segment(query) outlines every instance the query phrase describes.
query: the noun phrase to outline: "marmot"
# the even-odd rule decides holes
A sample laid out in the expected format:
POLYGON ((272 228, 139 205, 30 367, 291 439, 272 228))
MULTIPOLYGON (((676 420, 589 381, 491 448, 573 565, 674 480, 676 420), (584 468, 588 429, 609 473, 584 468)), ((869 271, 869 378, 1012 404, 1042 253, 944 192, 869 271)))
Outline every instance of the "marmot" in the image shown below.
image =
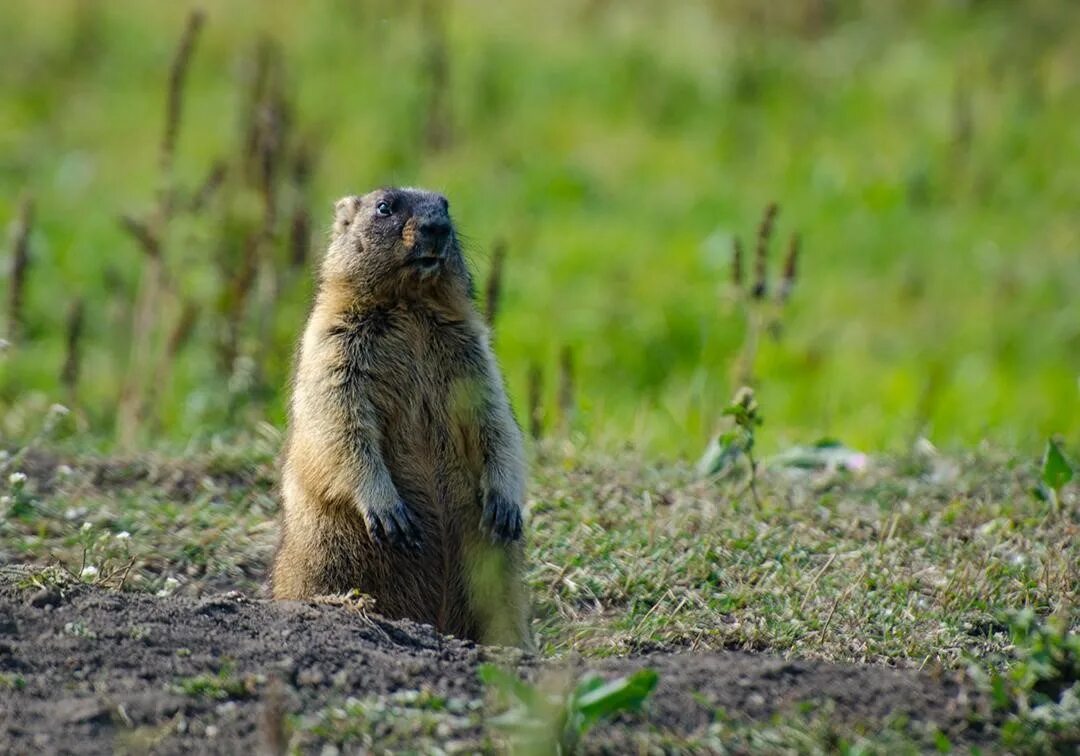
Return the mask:
POLYGON ((444 195, 407 188, 379 190, 337 201, 331 241, 321 267, 317 292, 296 359, 282 476, 282 534, 271 572, 272 595, 279 599, 299 599, 358 590, 375 598, 375 610, 387 616, 427 622, 445 633, 486 643, 529 645, 527 604, 521 577, 526 470, 522 435, 512 413, 485 327, 473 304, 473 286, 444 195))

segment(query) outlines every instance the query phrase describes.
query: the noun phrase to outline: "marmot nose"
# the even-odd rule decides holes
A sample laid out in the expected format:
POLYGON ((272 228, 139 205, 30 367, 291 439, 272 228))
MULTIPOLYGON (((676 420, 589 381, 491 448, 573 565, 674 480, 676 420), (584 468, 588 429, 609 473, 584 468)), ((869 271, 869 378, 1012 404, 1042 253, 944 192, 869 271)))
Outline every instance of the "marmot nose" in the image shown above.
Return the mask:
POLYGON ((417 226, 418 230, 422 238, 431 243, 436 249, 440 249, 449 236, 452 230, 451 224, 448 218, 444 216, 433 215, 421 218, 417 226))

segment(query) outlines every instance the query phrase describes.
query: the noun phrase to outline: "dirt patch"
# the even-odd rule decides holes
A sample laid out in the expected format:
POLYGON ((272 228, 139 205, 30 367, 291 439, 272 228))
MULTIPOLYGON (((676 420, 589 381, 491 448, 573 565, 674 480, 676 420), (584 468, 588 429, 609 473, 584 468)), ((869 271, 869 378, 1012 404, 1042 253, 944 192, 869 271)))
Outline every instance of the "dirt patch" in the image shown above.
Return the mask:
MULTIPOLYGON (((31 585, 25 568, 4 568, 0 580, 0 752, 245 752, 253 749, 276 750, 291 742, 303 751, 317 751, 329 741, 358 751, 376 745, 391 748, 434 742, 450 750, 498 749, 484 725, 484 692, 475 668, 485 660, 512 665, 529 678, 560 665, 440 636, 427 626, 386 620, 343 606, 258 601, 233 593, 199 599, 110 592, 88 586, 31 585)), ((659 672, 661 681, 646 710, 597 731, 588 739, 589 749, 621 749, 650 736, 685 744, 706 731, 719 709, 741 719, 761 720, 805 702, 831 703, 841 721, 878 723, 902 715, 923 726, 941 728, 957 743, 979 739, 969 724, 977 703, 962 682, 909 671, 782 659, 769 656, 732 652, 699 654, 658 653, 588 662, 603 675, 624 674, 648 665, 659 672)))

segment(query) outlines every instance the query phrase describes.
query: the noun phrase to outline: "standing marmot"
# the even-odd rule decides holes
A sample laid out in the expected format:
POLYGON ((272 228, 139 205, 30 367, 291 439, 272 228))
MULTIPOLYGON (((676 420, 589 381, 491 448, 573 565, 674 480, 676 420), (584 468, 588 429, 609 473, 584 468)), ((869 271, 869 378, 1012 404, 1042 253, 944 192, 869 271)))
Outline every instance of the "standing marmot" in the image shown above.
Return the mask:
POLYGON ((522 523, 526 473, 521 432, 514 421, 484 326, 472 303, 472 284, 443 195, 415 189, 384 189, 337 202, 332 239, 322 264, 318 292, 299 348, 292 391, 289 435, 284 457, 282 534, 271 575, 274 598, 295 599, 358 590, 373 596, 380 614, 430 623, 441 631, 482 642, 521 645, 529 643, 525 593, 521 583, 522 523))

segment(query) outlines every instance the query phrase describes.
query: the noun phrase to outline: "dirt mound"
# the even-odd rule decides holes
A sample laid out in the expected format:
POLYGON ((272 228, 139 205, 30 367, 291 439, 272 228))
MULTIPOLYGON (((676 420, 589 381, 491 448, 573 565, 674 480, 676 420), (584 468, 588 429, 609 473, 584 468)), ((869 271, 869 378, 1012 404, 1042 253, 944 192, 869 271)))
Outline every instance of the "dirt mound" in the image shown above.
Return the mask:
MULTIPOLYGON (((21 568, 4 568, 0 582, 0 752, 155 753, 277 751, 290 742, 308 752, 333 742, 349 750, 406 747, 435 743, 448 750, 497 749, 484 725, 484 692, 475 670, 485 660, 510 665, 530 679, 557 665, 503 649, 487 648, 441 636, 425 625, 388 621, 349 605, 265 602, 233 593, 199 599, 110 592, 84 585, 63 585, 21 568)), ((954 743, 975 737, 966 727, 975 706, 961 682, 907 671, 798 661, 735 652, 703 654, 656 653, 589 662, 589 667, 609 677, 649 666, 660 672, 660 683, 646 711, 596 731, 588 740, 590 749, 622 749, 651 733, 670 743, 688 743, 706 731, 719 709, 734 717, 758 721, 804 702, 835 702, 834 712, 844 721, 880 722, 901 715, 948 732, 954 743)))

